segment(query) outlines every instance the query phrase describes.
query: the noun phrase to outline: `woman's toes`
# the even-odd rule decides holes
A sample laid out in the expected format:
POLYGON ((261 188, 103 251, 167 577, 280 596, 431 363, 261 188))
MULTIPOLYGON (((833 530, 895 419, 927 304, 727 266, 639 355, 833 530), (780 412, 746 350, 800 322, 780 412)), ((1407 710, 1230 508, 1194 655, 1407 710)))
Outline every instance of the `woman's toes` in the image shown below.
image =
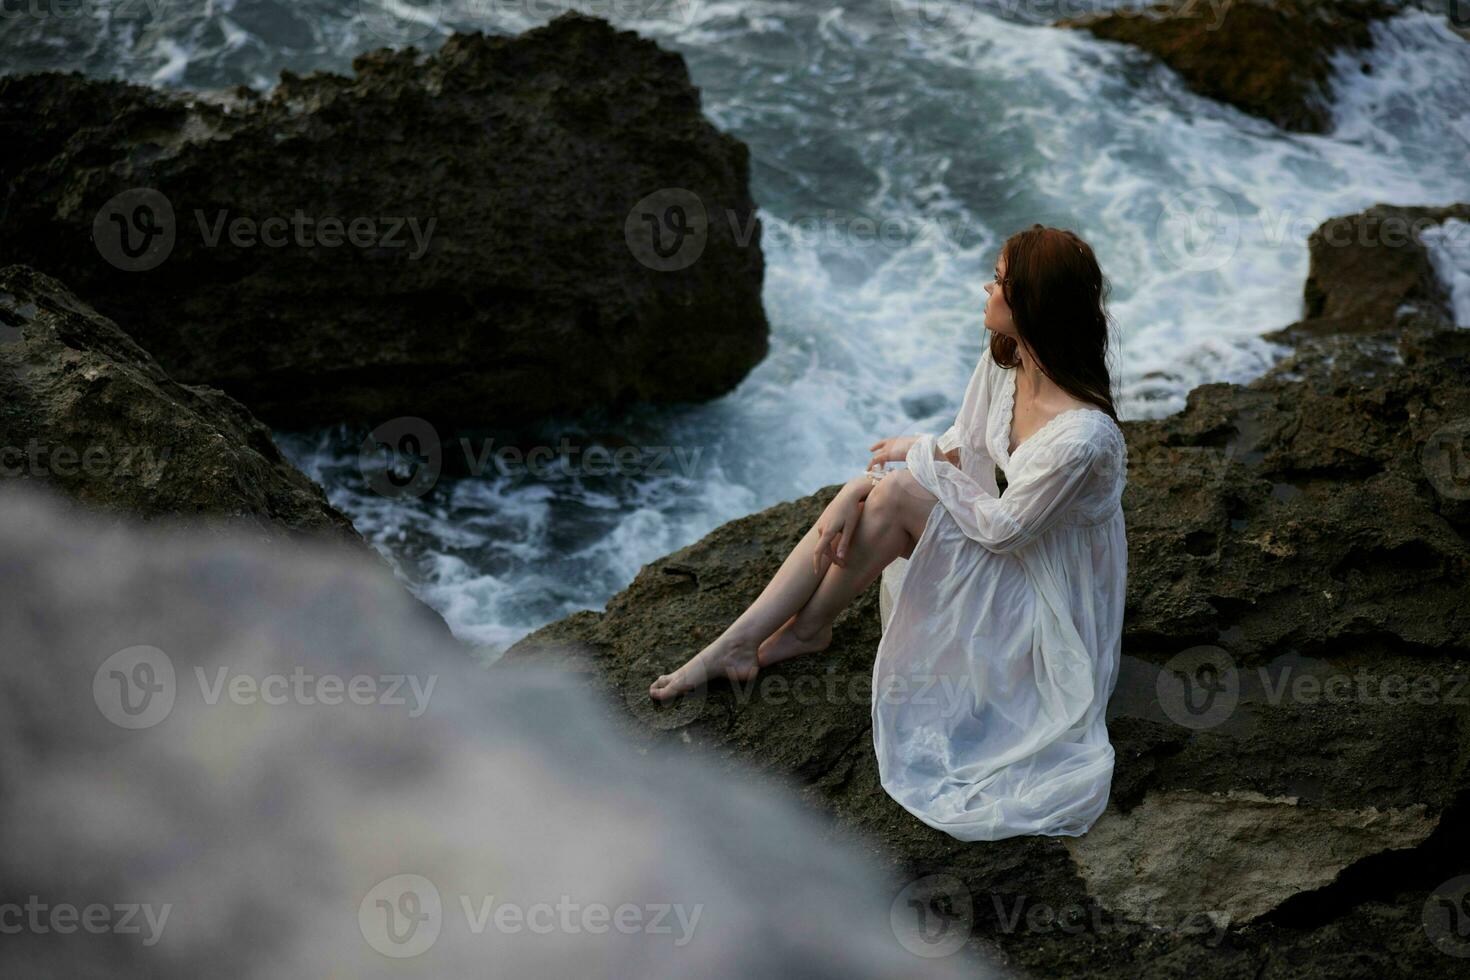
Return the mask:
POLYGON ((650 695, 657 699, 662 699, 674 696, 687 686, 680 681, 677 673, 661 675, 650 688, 650 695))

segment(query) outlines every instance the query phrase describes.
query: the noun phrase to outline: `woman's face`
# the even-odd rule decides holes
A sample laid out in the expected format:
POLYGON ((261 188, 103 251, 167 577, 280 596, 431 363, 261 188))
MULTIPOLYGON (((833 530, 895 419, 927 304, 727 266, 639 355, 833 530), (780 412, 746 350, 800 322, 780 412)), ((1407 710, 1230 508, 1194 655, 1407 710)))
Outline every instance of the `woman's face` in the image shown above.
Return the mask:
POLYGON ((1010 308, 1006 302, 1000 282, 1006 275, 1005 257, 1001 256, 996 265, 995 279, 985 285, 988 299, 984 309, 983 327, 1003 335, 1015 336, 1015 329, 1010 308))

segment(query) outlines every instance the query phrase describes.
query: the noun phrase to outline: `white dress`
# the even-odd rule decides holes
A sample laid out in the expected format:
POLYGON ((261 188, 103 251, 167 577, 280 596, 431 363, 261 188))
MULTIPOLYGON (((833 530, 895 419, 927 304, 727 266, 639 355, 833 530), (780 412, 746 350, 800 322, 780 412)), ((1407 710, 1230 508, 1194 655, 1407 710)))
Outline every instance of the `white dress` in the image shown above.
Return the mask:
POLYGON ((970 380, 956 423, 942 436, 922 435, 905 457, 917 482, 939 498, 910 556, 885 568, 879 596, 883 632, 874 666, 872 725, 881 784, 890 795, 923 822, 964 841, 993 840, 1027 834, 1079 836, 1088 830, 1106 806, 1115 761, 1103 715, 1118 676, 1126 583, 1127 547, 1121 497, 1126 478, 1127 448, 1118 425, 1101 409, 1083 408, 1061 412, 1009 453, 1016 372, 996 365, 986 347, 970 380), (960 467, 935 459, 936 449, 959 449, 960 467), (999 461, 1008 486, 1000 496, 993 466, 999 461))

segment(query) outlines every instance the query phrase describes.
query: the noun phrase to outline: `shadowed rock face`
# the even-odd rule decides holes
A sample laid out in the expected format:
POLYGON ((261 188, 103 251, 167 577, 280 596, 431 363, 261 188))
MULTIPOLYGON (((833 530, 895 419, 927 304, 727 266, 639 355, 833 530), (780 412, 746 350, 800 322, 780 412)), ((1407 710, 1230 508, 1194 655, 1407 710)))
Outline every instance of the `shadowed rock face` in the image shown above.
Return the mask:
POLYGON ((1359 49, 1371 46, 1370 21, 1396 13, 1396 6, 1376 0, 1335 0, 1323 4, 1309 0, 1235 0, 1218 3, 1195 0, 1173 0, 1167 3, 1057 21, 1057 26, 1083 28, 1101 38, 1133 44, 1159 57, 1194 91, 1269 120, 1285 130, 1325 133, 1330 124, 1330 113, 1324 97, 1334 52, 1344 48, 1359 49))
POLYGON ((369 564, 302 547, 286 555, 248 540, 216 540, 115 526, 0 484, 0 906, 6 906, 0 973, 7 977, 612 977, 970 977, 993 975, 974 959, 915 957, 899 885, 789 801, 725 779, 686 756, 640 755, 619 739, 594 704, 556 675, 493 676, 418 625, 414 602, 369 564), (96 929, 79 927, 81 909, 97 909, 96 929))
MULTIPOLYGON (((974 916, 974 944, 998 943, 1014 963, 1042 975, 1269 975, 1289 962, 1292 976, 1437 976, 1460 964, 1434 944, 1446 934, 1434 890, 1470 870, 1463 847, 1470 816, 1470 332, 1447 327, 1448 310, 1427 308, 1350 334, 1303 335, 1294 353, 1250 385, 1206 384, 1191 391, 1184 410, 1165 419, 1123 422, 1129 446, 1129 485, 1124 497, 1130 552, 1122 670, 1107 718, 1118 760, 1108 811, 1081 839, 1018 838, 984 845, 964 844, 911 818, 878 784, 870 725, 871 667, 880 635, 876 584, 837 619, 828 652, 778 665, 747 685, 716 683, 679 703, 656 707, 646 695, 647 684, 717 636, 756 596, 837 490, 835 486, 727 524, 648 567, 601 612, 582 612, 545 627, 506 652, 504 669, 551 661, 582 669, 587 684, 611 699, 631 735, 646 744, 714 748, 734 771, 752 767, 790 785, 839 827, 863 835, 909 875, 955 874, 974 916)), ((1395 260, 1384 289, 1398 290, 1395 260)))
POLYGON ((384 49, 355 59, 355 77, 289 74, 266 96, 243 89, 216 101, 56 73, 0 78, 0 190, 6 195, 0 263, 23 262, 63 280, 115 320, 177 380, 221 387, 274 427, 419 415, 447 425, 504 425, 597 406, 708 399, 730 390, 767 352, 760 229, 748 191, 748 150, 705 120, 681 56, 593 18, 570 13, 516 38, 454 35, 434 55, 384 49), (136 257, 122 250, 122 230, 140 251, 136 257), (141 187, 156 194, 115 197, 141 187))
POLYGON ((205 528, 227 519, 270 541, 312 533, 365 547, 346 516, 330 506, 321 488, 283 458, 267 429, 238 402, 214 388, 177 384, 131 338, 57 281, 23 266, 11 266, 0 270, 0 481, 31 480, 94 507, 119 515, 171 519, 205 528))

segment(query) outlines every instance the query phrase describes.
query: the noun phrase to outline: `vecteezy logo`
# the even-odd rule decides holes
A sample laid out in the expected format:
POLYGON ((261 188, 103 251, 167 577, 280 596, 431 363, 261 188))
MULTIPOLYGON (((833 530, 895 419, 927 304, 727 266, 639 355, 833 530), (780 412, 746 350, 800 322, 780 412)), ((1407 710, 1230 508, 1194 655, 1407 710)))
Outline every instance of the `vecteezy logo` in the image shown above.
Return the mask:
POLYGON ((927 45, 951 42, 962 34, 963 30, 974 18, 978 5, 975 0, 890 0, 890 6, 895 22, 903 34, 912 40, 927 45))
MULTIPOLYGON (((1470 117, 1463 115, 1453 120, 1447 121, 1445 128, 1449 133, 1457 138, 1461 144, 1459 149, 1467 152, 1461 158, 1461 164, 1470 163, 1470 117)), ((1464 7, 1467 24, 1461 26, 1470 26, 1470 2, 1465 2, 1464 7)), ((1457 4, 1463 0, 1455 0, 1457 4)))
POLYGON ((890 908, 890 924, 901 945, 917 956, 931 958, 949 956, 962 949, 973 931, 974 913, 972 896, 964 882, 955 875, 935 874, 913 881, 898 893, 890 908))
POLYGON ((379 953, 392 958, 406 958, 416 956, 428 950, 437 941, 443 922, 443 910, 439 891, 429 879, 416 874, 399 874, 381 881, 366 894, 360 903, 358 915, 360 929, 367 942, 379 953))
POLYGON ((175 217, 171 204, 163 194, 150 188, 134 188, 118 194, 103 205, 94 218, 91 234, 100 255, 114 267, 128 272, 147 271, 160 265, 171 253, 176 239, 175 217))
POLYGON ((399 417, 379 425, 364 440, 359 452, 359 469, 371 489, 382 496, 392 499, 414 498, 422 496, 435 486, 442 470, 443 460, 442 443, 435 428, 424 419, 413 417, 399 417))
POLYGON ((708 214, 699 195, 684 188, 665 188, 648 195, 634 205, 625 222, 625 239, 631 253, 642 264, 657 271, 676 271, 692 265, 701 255, 707 242, 709 222, 708 214))
POLYGON ((1423 444, 1420 456, 1421 465, 1429 481, 1442 496, 1453 499, 1470 499, 1470 418, 1454 421, 1437 429, 1423 444))
POLYGON ((633 0, 633 2, 626 2, 619 8, 620 22, 632 27, 635 22, 664 23, 676 29, 687 27, 692 23, 693 5, 692 0, 633 0))
POLYGON ((1421 917, 1427 936, 1440 951, 1456 957, 1470 957, 1470 875, 1462 875, 1444 882, 1430 894, 1424 906, 1421 917))
POLYGON ((1212 186, 1187 189, 1164 202, 1155 226, 1155 238, 1166 259, 1184 271, 1209 271, 1225 265, 1234 255, 1240 239, 1240 223, 1233 198, 1222 189, 1212 186))
POLYGON ((161 649, 149 646, 135 646, 118 651, 107 658, 93 676, 93 698, 103 716, 114 724, 127 729, 145 729, 158 724, 171 712, 176 694, 176 678, 171 660, 161 649))
POLYGON ((443 15, 443 0, 358 0, 358 19, 370 34, 391 44, 407 44, 422 40, 437 29, 443 15))
POLYGON ((1156 694, 1158 702, 1170 719, 1181 726, 1196 730, 1207 729, 1220 724, 1230 717, 1239 702, 1239 673, 1229 653, 1218 646, 1204 645, 1190 648, 1171 658, 1160 670, 1156 680, 1156 694))

